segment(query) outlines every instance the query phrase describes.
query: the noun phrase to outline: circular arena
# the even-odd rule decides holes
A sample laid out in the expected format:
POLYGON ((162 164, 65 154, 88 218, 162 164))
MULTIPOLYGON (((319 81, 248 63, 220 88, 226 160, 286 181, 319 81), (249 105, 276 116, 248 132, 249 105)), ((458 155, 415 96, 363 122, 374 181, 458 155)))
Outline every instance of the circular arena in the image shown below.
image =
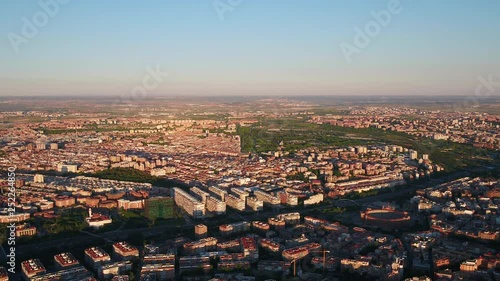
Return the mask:
POLYGON ((385 229, 392 229, 408 227, 411 219, 408 213, 406 212, 397 211, 392 209, 369 209, 361 213, 361 218, 364 222, 365 225, 379 227, 385 229))

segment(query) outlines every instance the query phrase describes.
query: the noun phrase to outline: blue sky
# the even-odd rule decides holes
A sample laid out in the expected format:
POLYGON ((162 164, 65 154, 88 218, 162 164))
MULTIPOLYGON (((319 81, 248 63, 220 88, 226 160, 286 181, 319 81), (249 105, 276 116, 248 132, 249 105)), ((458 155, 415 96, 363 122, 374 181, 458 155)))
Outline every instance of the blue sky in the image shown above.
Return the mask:
MULTIPOLYGON (((17 54, 11 44, 12 33, 23 37, 23 17, 32 22, 35 14, 43 10, 39 4, 56 0, 27 1, 23 0, 0 1, 0 95, 42 95, 46 94, 99 95, 129 93, 147 74, 146 67, 159 67, 170 75, 149 93, 154 94, 185 95, 446 95, 464 95, 473 94, 479 76, 493 75, 500 78, 500 35, 498 29, 500 25, 500 0, 473 1, 459 0, 400 0, 401 13, 391 15, 391 20, 359 53, 352 55, 350 64, 346 59, 339 45, 343 42, 354 45, 355 27, 362 29, 373 20, 372 11, 386 10, 390 0, 243 0, 220 18, 211 0, 141 1, 113 0, 73 0, 59 6, 59 10, 35 35, 19 45, 17 54)), ((227 4, 236 0, 217 0, 227 4)))

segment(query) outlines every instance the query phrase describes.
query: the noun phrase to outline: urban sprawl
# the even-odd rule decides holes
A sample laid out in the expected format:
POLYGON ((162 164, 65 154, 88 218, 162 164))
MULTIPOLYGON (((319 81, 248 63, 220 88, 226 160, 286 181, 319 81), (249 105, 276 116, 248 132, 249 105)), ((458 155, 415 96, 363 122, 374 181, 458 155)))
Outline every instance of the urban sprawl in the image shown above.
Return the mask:
POLYGON ((500 146, 500 116, 485 112, 460 112, 443 109, 428 110, 404 105, 350 105, 327 107, 308 102, 284 99, 263 99, 229 104, 203 103, 145 104, 108 111, 106 106, 81 103, 82 109, 63 104, 52 110, 1 110, 0 115, 0 168, 5 172, 1 179, 0 222, 2 226, 3 260, 9 262, 8 225, 15 224, 16 268, 0 267, 0 280, 346 280, 500 280, 500 183, 498 179, 498 153, 500 146), (15 211, 9 204, 7 170, 15 166, 15 211))

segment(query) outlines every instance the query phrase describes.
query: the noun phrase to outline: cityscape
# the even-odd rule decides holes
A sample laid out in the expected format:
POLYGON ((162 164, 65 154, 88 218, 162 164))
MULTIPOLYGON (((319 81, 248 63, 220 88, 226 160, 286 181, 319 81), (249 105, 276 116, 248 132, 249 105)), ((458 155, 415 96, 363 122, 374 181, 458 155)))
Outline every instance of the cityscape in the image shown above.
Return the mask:
POLYGON ((281 280, 364 281, 499 281, 500 275, 500 57, 494 55, 500 47, 498 1, 373 0, 369 1, 312 0, 114 1, 21 0, 0 2, 0 61, 0 281, 277 281, 281 280))
MULTIPOLYGON (((235 98, 225 103, 199 98, 195 105, 192 101, 144 100, 137 107, 121 106, 110 111, 106 100, 58 101, 58 108, 25 110, 27 100, 4 98, 9 108, 18 110, 2 112, 2 158, 0 164, 5 172, 15 166, 15 181, 2 180, 4 206, 0 215, 1 224, 15 225, 15 276, 27 280, 290 280, 297 278, 305 280, 401 280, 405 278, 431 276, 439 280, 495 280, 498 276, 500 221, 498 214, 500 183, 498 179, 500 135, 498 114, 483 112, 456 113, 448 108, 425 110, 395 103, 377 106, 366 105, 364 100, 325 105, 323 96, 316 99, 270 98, 235 98), (11 185, 15 188, 15 202, 11 205, 8 196, 11 185)), ((9 256, 9 229, 3 228, 4 258, 9 256)), ((50 100, 40 99, 39 107, 49 107, 50 100)), ((496 103, 487 107, 488 112, 500 109, 496 103)), ((2 270, 6 281, 9 274, 5 266, 2 270)))

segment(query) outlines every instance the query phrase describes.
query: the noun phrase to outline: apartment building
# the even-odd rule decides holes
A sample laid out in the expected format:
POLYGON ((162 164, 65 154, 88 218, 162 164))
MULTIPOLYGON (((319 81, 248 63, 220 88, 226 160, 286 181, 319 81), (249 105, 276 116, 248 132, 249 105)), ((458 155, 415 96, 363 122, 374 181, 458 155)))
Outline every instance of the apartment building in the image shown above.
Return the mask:
POLYGON ((202 268, 204 272, 208 272, 212 267, 210 264, 210 258, 208 257, 192 256, 186 256, 184 257, 180 257, 179 262, 179 272, 182 273, 186 271, 202 268))
POLYGON ((276 206, 280 205, 281 201, 279 198, 268 193, 260 190, 256 190, 255 192, 254 190, 254 195, 265 204, 266 204, 272 207, 276 207, 276 206))
POLYGON ((206 225, 202 224, 199 224, 194 227, 195 233, 195 238, 198 239, 206 238, 207 237, 208 229, 206 225))
POLYGON ((157 280, 167 280, 175 278, 175 255, 171 254, 152 254, 144 256, 143 263, 141 270, 141 275, 150 275, 148 276, 154 275, 157 280))
POLYGON ((179 188, 175 187, 173 190, 173 196, 176 204, 183 209, 186 213, 194 218, 203 218, 205 215, 205 204, 199 201, 189 194, 183 190, 179 188))
POLYGON ((255 239, 250 237, 244 237, 242 238, 241 239, 241 243, 244 256, 252 260, 255 260, 259 258, 259 253, 257 245, 255 239))
POLYGON ((85 263, 91 267, 95 270, 99 266, 103 264, 111 261, 111 259, 110 255, 105 252, 105 251, 98 247, 91 247, 84 250, 85 258, 85 263))
POLYGON ((98 275, 101 279, 107 280, 112 277, 116 275, 125 274, 129 272, 132 268, 132 262, 130 261, 118 261, 120 262, 116 262, 108 263, 103 265, 98 268, 98 275))
POLYGON ((204 203, 205 203, 210 196, 210 195, 208 192, 204 191, 197 187, 192 187, 191 189, 190 187, 190 192, 193 196, 194 197, 204 203))
POLYGON ((224 190, 220 188, 214 186, 210 186, 208 190, 212 193, 216 195, 217 199, 222 200, 220 201, 225 201, 228 195, 227 191, 224 190))
POLYGON ((196 241, 184 243, 183 248, 186 252, 191 253, 201 253, 213 250, 215 250, 218 241, 216 238, 212 237, 208 237, 196 241))
POLYGON ((270 229, 270 225, 264 222, 258 221, 253 221, 252 224, 253 229, 257 231, 266 232, 270 229))
POLYGON ((118 242, 114 244, 113 243, 113 248, 114 252, 117 257, 118 258, 122 260, 130 260, 135 259, 139 257, 139 252, 137 248, 133 246, 132 246, 126 242, 118 242))
POLYGON ((37 275, 45 274, 46 270, 45 268, 39 259, 29 259, 31 260, 24 261, 21 263, 21 267, 24 277, 28 280, 37 275))
POLYGON ((246 199, 249 195, 249 193, 239 188, 231 188, 231 192, 235 195, 240 199, 244 201, 246 201, 246 199))
POLYGON ((300 222, 301 217, 300 213, 296 212, 292 212, 294 213, 290 213, 280 214, 275 217, 279 220, 284 220, 286 224, 296 224, 300 222))
POLYGON ((245 201, 240 199, 240 198, 231 194, 227 196, 226 204, 227 206, 237 210, 241 211, 245 210, 245 201))
POLYGON ((79 265, 79 263, 76 259, 71 253, 67 252, 65 253, 63 253, 55 255, 54 258, 56 264, 58 268, 62 269, 65 268, 73 267, 74 266, 79 265))
POLYGON ((255 197, 252 196, 247 198, 247 206, 253 211, 261 211, 263 210, 263 206, 264 202, 256 197, 255 197))
POLYGON ((219 227, 219 231, 224 235, 229 235, 234 233, 238 233, 242 232, 247 231, 250 229, 250 223, 245 221, 241 221, 243 222, 240 222, 229 224, 220 225, 219 227))
POLYGON ((226 203, 217 199, 214 197, 208 197, 206 203, 206 207, 207 211, 220 215, 221 214, 225 214, 226 210, 226 203))
POLYGON ((309 197, 308 199, 304 200, 304 206, 306 206, 321 203, 324 199, 324 198, 323 194, 319 193, 317 194, 315 194, 309 197))

